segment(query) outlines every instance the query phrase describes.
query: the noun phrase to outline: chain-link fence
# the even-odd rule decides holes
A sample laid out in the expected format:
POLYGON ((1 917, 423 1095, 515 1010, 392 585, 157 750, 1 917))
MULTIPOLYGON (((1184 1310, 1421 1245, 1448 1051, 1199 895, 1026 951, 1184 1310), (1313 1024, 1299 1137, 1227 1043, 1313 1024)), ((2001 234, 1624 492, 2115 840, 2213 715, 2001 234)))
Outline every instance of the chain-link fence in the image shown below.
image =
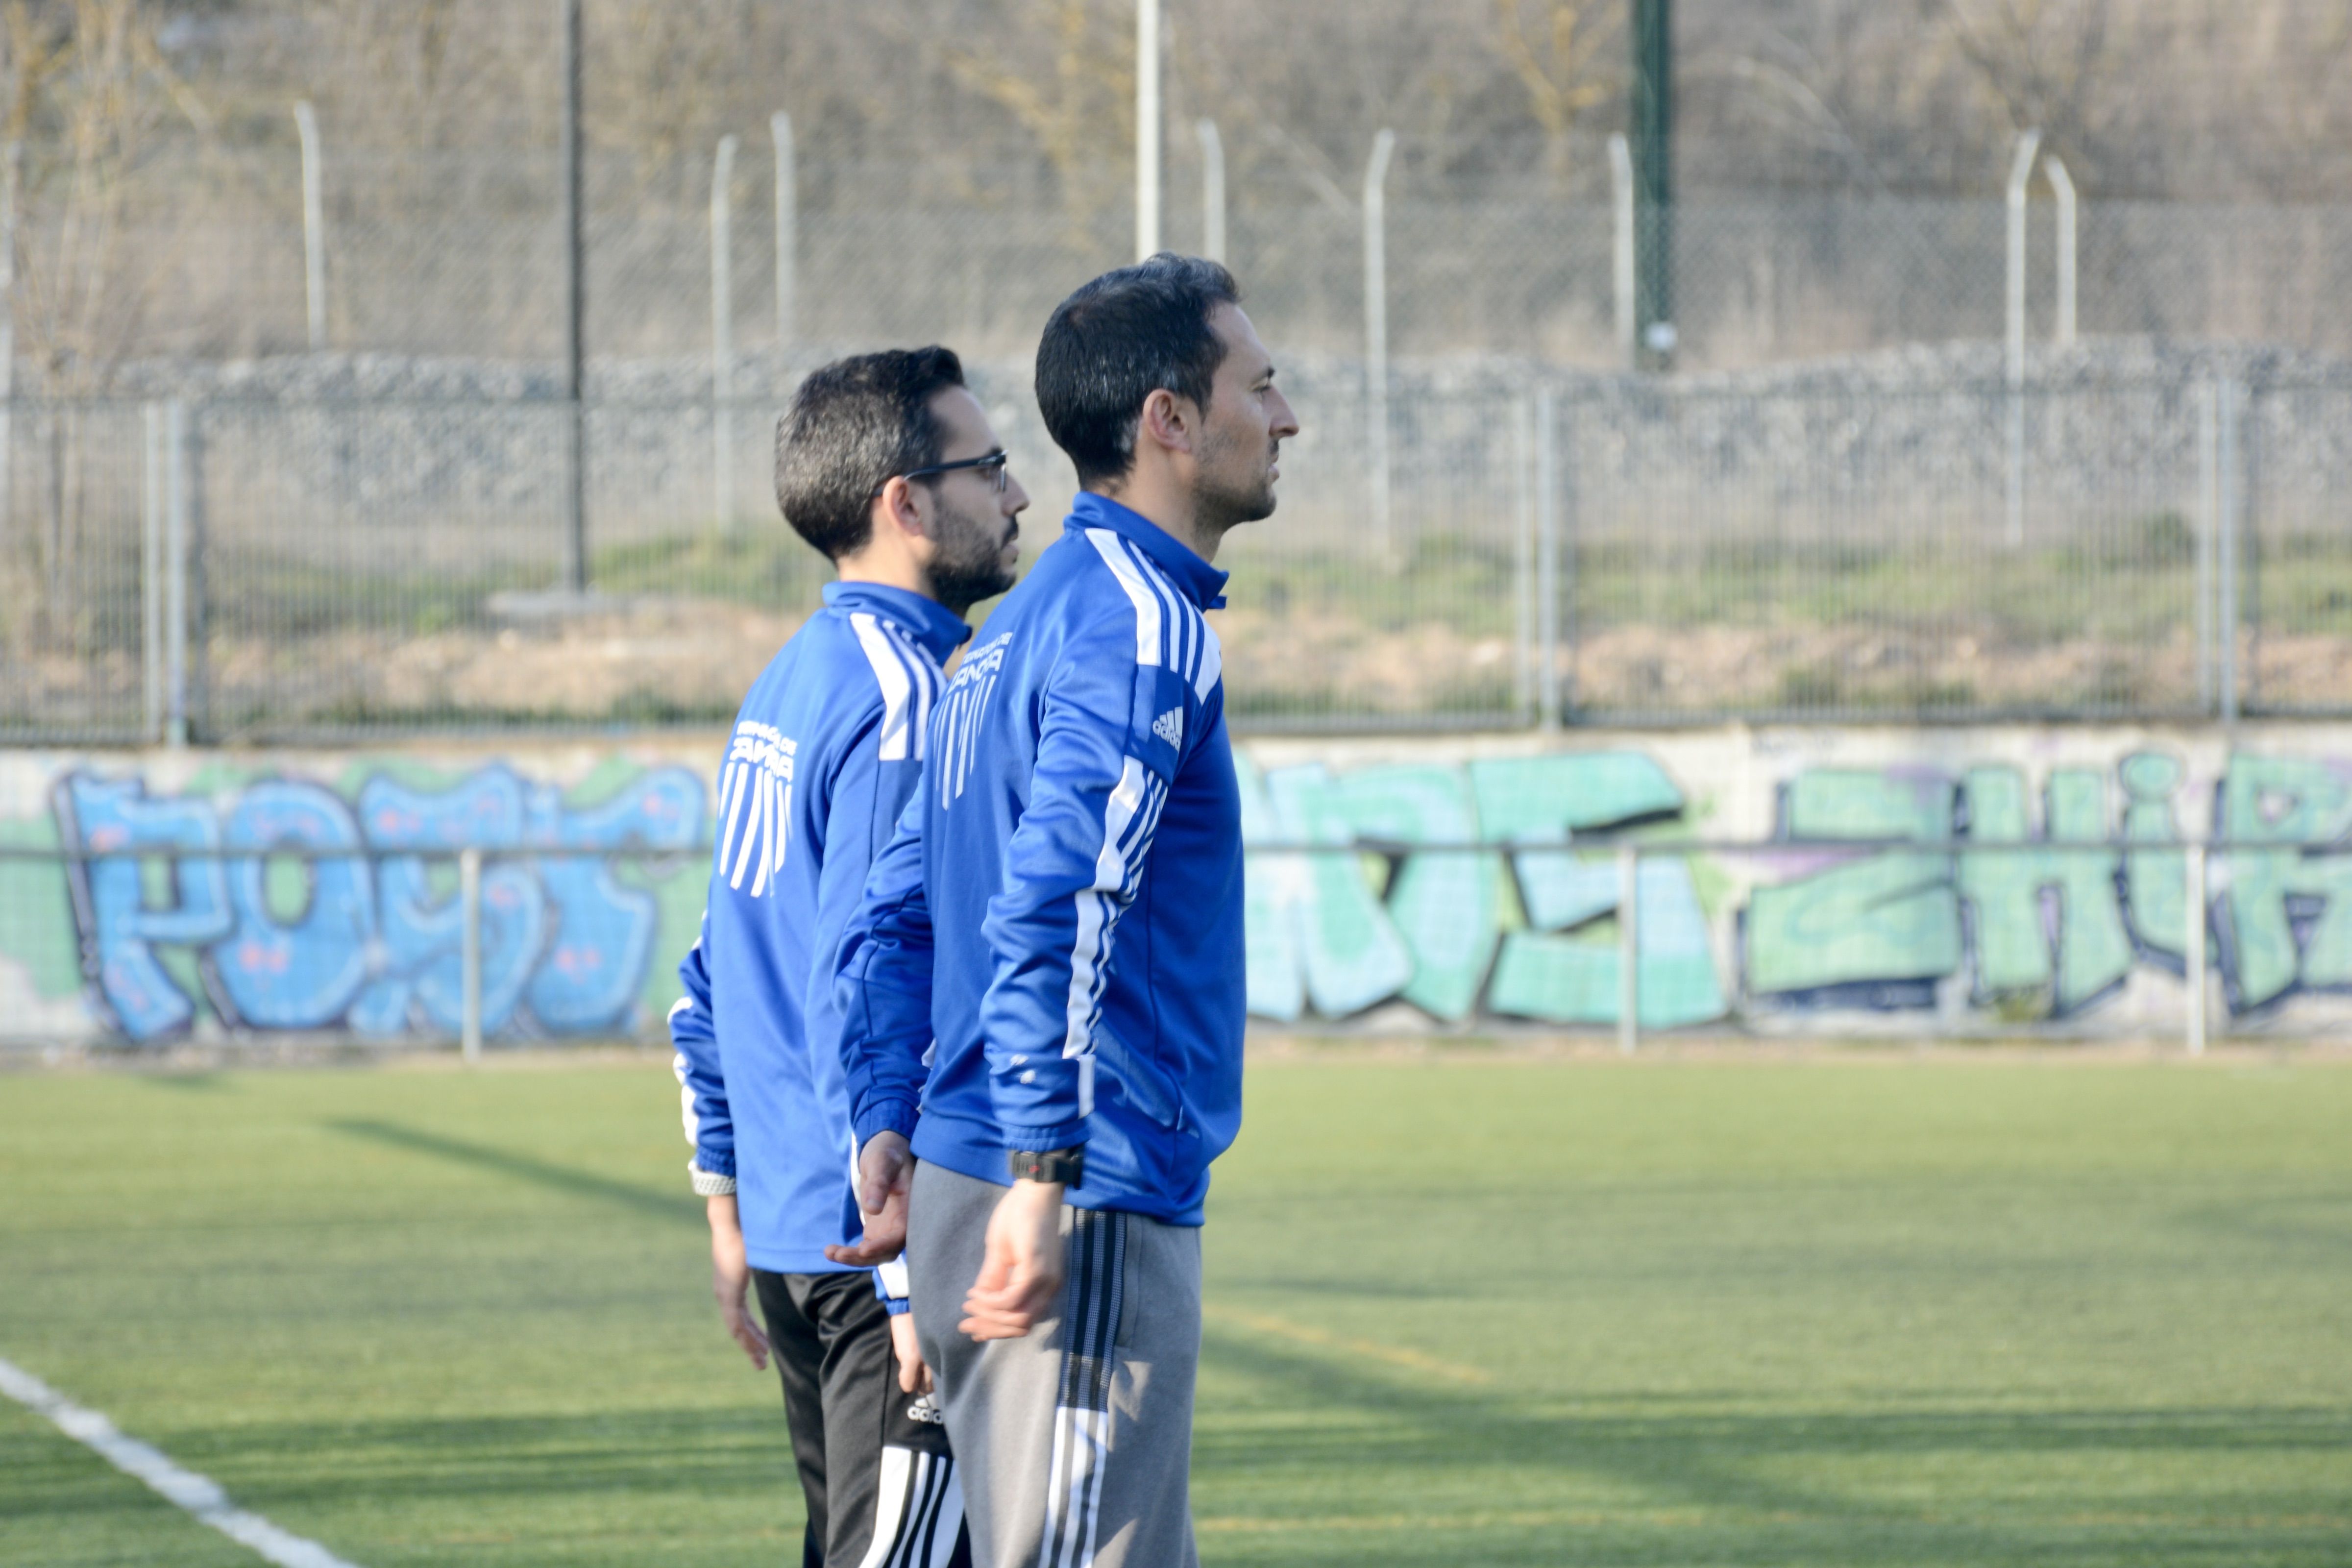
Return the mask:
MULTIPOLYGON (((738 344, 831 350, 940 338, 978 357, 1025 354, 1053 304, 1080 281, 1132 257, 1132 220, 1123 201, 1076 205, 1016 149, 996 160, 799 159, 784 189, 765 137, 743 139, 725 185, 730 314, 738 344), (789 322, 777 306, 779 211, 790 216, 789 322)), ((1739 191, 1686 191, 1673 207, 1672 293, 1681 370, 1724 369, 1919 343, 1999 338, 2004 330, 2009 218, 2002 200, 1907 196, 1871 189, 1739 191)), ((481 355, 551 364, 562 353, 567 258, 552 153, 340 149, 329 139, 320 169, 324 343, 343 352, 481 355)), ((1384 207, 1390 343, 1400 356, 1537 353, 1556 364, 1610 369, 1622 364, 1614 279, 1615 208, 1591 179, 1447 181, 1442 147, 1406 141, 1384 207)), ((2352 293, 2352 206, 2105 201, 2088 191, 2074 216, 2076 331, 2086 336, 2236 341, 2352 356, 2352 322, 2331 303, 2352 293)), ((193 156, 159 162, 125 247, 143 263, 120 310, 138 326, 116 353, 272 354, 310 346, 300 164, 291 152, 246 151, 228 171, 193 156)), ((597 357, 708 353, 712 334, 712 155, 655 161, 605 153, 587 164, 586 341, 597 357)), ((1219 220, 1255 309, 1291 352, 1360 354, 1364 340, 1364 215, 1354 175, 1234 189, 1219 220)), ((2059 212, 2038 180, 2027 215, 2029 330, 2041 342, 2058 331, 2059 212)), ((1202 249, 1209 225, 1196 158, 1171 159, 1163 238, 1172 248, 1202 249)), ((45 254, 68 214, 28 213, 26 250, 45 254)), ((1604 165, 1598 144, 1579 148, 1578 168, 1604 165)))
MULTIPOLYGON (((1258 729, 1803 718, 2167 717, 2352 710, 2352 386, 2184 376, 2156 384, 1793 384, 1761 391, 1626 378, 1402 374, 1390 406, 1385 520, 1360 373, 1308 359, 1293 391, 1307 428, 1286 458, 1282 510, 1228 542, 1232 606, 1219 616, 1231 713, 1258 729)), ((824 564, 774 519, 766 483, 774 397, 731 402, 723 465, 711 403, 592 403, 584 408, 589 596, 569 595, 571 405, 554 400, 286 402, 215 398, 199 402, 16 404, 7 425, 0 733, 20 740, 274 739, 436 727, 720 721, 816 598, 824 564)), ((973 374, 1032 495, 1024 557, 1049 544, 1072 486, 1011 365, 973 374)))

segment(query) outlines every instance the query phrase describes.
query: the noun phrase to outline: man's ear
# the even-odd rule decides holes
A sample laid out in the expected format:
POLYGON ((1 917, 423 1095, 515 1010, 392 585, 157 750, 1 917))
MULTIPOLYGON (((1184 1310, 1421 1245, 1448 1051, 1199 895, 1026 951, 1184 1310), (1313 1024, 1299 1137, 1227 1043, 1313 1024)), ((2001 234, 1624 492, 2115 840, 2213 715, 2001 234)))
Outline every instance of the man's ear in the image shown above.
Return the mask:
POLYGON ((1149 395, 1139 415, 1139 434, 1171 451, 1192 452, 1199 415, 1190 403, 1166 389, 1156 389, 1149 395))
POLYGON ((894 477, 887 482, 874 504, 872 517, 875 527, 878 529, 886 525, 895 529, 902 538, 928 538, 928 530, 920 510, 914 485, 904 478, 894 477))

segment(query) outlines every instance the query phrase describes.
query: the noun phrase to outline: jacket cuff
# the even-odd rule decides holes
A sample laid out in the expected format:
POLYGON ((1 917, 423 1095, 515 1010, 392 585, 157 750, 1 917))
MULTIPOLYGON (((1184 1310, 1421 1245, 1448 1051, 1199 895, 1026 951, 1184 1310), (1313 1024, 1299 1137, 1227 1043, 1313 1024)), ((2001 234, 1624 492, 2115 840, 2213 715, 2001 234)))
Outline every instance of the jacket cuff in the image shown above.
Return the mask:
POLYGON ((862 1153, 867 1142, 878 1132, 891 1131, 911 1140, 919 1117, 919 1106, 914 1100, 893 1097, 876 1099, 854 1119, 853 1128, 856 1149, 862 1153))
POLYGON ((1003 1126, 999 1134, 1007 1150, 1035 1152, 1060 1150, 1082 1145, 1087 1141, 1089 1122, 1087 1119, 1082 1118, 1042 1127, 1003 1126))
POLYGON ((688 1168, 692 1188, 695 1194, 701 1196, 730 1195, 737 1192, 737 1182, 734 1174, 713 1173, 703 1170, 698 1164, 690 1163, 688 1168))

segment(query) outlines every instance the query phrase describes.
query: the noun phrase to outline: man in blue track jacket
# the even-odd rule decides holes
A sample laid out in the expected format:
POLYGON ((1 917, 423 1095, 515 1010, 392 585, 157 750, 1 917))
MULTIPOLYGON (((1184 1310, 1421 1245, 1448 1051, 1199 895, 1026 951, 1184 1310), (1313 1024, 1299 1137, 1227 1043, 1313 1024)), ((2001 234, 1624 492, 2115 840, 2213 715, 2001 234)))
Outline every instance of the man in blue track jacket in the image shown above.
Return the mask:
POLYGON ((825 366, 804 380, 777 430, 777 490, 785 519, 839 569, 820 610, 782 648, 745 698, 719 776, 718 837, 701 937, 679 968, 686 993, 670 1016, 696 1190, 708 1200, 717 1297, 726 1326, 757 1367, 775 1354, 808 1512, 804 1563, 842 1568, 879 1562, 929 1568, 960 1560, 961 1489, 904 1310, 903 1268, 891 1258, 874 1271, 829 1259, 824 1249, 861 1240, 833 980, 833 953, 871 865, 919 780, 944 660, 969 635, 962 612, 1011 584, 1022 492, 952 352, 939 348, 865 355, 825 366), (765 1331, 746 1311, 747 1288, 757 1288, 765 1331))
POLYGON ((1200 1233, 1210 1164, 1238 1132, 1244 999, 1240 806, 1224 722, 1219 646, 1202 614, 1223 604, 1214 553, 1228 529, 1271 514, 1280 442, 1298 428, 1223 267, 1164 255, 1095 279, 1057 307, 1037 352, 1038 405, 1084 486, 1062 535, 987 622, 935 709, 922 789, 872 875, 840 954, 844 1061, 861 1162, 869 1246, 885 1246, 903 1222, 916 1326, 961 1462, 976 1562, 999 1568, 1158 1567, 1195 1562, 1187 1494, 1192 1389, 1200 1336, 1200 1233))

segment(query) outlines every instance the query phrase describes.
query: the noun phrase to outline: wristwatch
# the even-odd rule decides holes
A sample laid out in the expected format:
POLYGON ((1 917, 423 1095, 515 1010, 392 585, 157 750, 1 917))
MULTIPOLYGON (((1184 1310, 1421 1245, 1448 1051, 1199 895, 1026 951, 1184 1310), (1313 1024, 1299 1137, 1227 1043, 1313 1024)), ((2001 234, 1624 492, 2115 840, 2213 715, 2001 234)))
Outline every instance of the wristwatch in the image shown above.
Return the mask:
POLYGON ((1085 1145, 1045 1152, 1013 1151, 1008 1153, 1008 1165, 1013 1180, 1059 1184, 1075 1188, 1082 1184, 1085 1145))

